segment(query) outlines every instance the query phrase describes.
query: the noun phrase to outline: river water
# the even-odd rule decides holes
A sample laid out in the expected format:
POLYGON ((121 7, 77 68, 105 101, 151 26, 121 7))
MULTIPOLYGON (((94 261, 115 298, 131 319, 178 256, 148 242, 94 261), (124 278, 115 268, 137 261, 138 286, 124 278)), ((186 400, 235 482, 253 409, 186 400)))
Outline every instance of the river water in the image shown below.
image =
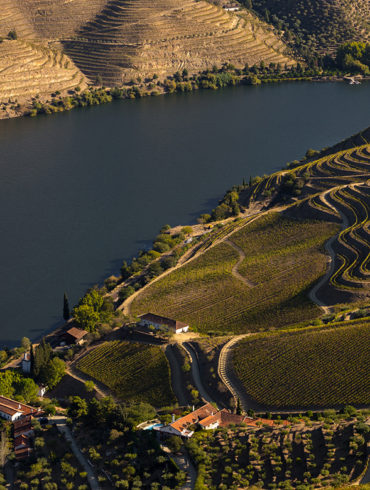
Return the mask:
POLYGON ((228 188, 252 176, 270 172, 280 168, 287 162, 302 156, 308 148, 320 148, 331 145, 369 125, 369 85, 352 86, 339 83, 299 83, 257 87, 239 87, 218 92, 202 91, 188 95, 178 95, 117 102, 110 105, 78 110, 53 116, 0 121, 0 345, 14 346, 24 334, 34 339, 61 321, 63 293, 67 292, 71 304, 75 304, 87 288, 119 270, 122 260, 131 258, 140 248, 147 246, 163 224, 190 224, 202 213, 210 211, 228 188))

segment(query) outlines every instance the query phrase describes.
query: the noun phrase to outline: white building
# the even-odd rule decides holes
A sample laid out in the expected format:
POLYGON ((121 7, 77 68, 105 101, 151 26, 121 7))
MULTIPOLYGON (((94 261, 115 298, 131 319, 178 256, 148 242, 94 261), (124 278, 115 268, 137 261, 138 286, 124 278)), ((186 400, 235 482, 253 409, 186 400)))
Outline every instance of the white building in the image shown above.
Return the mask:
POLYGON ((30 373, 31 371, 31 357, 29 352, 25 352, 21 363, 22 371, 25 373, 30 373))
POLYGON ((185 323, 175 320, 164 317, 151 313, 147 313, 140 316, 140 320, 139 325, 144 326, 148 326, 146 327, 152 326, 157 329, 160 328, 166 328, 172 331, 177 334, 189 331, 189 325, 185 323))
POLYGON ((14 421, 25 415, 34 415, 40 410, 17 401, 12 400, 2 396, 0 396, 0 417, 5 418, 3 419, 14 421))

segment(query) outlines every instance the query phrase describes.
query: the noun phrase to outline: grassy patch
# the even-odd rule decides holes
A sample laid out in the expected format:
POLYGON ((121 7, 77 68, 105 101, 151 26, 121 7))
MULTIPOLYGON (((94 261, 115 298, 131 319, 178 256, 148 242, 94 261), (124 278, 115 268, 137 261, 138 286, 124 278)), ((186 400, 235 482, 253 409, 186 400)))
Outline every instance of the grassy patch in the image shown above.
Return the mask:
POLYGON ((370 321, 360 321, 355 324, 330 330, 285 334, 273 334, 264 338, 243 340, 236 348, 233 358, 234 369, 249 395, 260 404, 276 407, 287 407, 332 406, 350 404, 370 404, 370 386, 368 372, 368 361, 370 357, 370 321))
POLYGON ((242 249, 246 256, 238 268, 239 273, 253 283, 255 287, 249 287, 232 274, 233 267, 240 259, 240 255, 226 242, 213 247, 197 259, 168 275, 147 288, 133 302, 132 313, 139 314, 150 311, 188 322, 196 330, 203 332, 237 333, 275 328, 311 319, 319 315, 319 309, 309 301, 306 295, 307 289, 325 272, 326 258, 322 252, 324 242, 337 231, 336 225, 312 221, 296 221, 274 214, 270 214, 259 219, 233 234, 230 239, 235 244, 242 249))
POLYGON ((170 375, 168 362, 160 347, 119 341, 113 341, 102 344, 81 359, 77 364, 78 369, 108 386, 117 397, 127 402, 147 402, 156 407, 161 407, 173 404, 175 400, 170 383, 170 375))

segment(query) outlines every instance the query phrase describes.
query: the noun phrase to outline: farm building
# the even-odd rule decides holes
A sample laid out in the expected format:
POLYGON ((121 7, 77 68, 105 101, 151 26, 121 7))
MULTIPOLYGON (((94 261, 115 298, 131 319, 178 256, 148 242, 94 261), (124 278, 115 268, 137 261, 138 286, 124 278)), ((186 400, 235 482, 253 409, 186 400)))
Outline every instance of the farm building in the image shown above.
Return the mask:
POLYGON ((189 438, 193 435, 194 431, 190 427, 195 424, 202 420, 210 417, 219 411, 212 404, 208 403, 196 410, 182 417, 163 427, 157 429, 162 433, 170 435, 175 435, 183 437, 189 438))
POLYGON ((194 431, 192 426, 199 425, 201 429, 208 430, 215 429, 219 427, 226 427, 230 425, 239 425, 244 424, 248 426, 255 427, 262 425, 274 426, 274 422, 268 419, 254 418, 242 415, 234 414, 225 409, 219 410, 209 403, 207 404, 192 412, 185 416, 173 421, 172 423, 161 427, 154 427, 154 429, 165 435, 177 435, 181 437, 189 438, 193 436, 194 431))
POLYGON ((0 417, 5 418, 3 419, 14 421, 26 415, 34 415, 40 410, 33 407, 24 404, 17 401, 12 400, 2 396, 0 396, 0 417))
POLYGON ((84 330, 74 327, 73 327, 66 331, 63 337, 64 337, 64 341, 68 344, 76 344, 80 345, 84 342, 84 338, 87 334, 88 332, 84 330))
POLYGON ((13 423, 14 435, 14 450, 17 461, 28 457, 33 451, 32 447, 31 438, 33 437, 34 433, 32 425, 32 416, 28 415, 17 420, 13 423))
POLYGON ((146 327, 152 326, 157 329, 160 328, 166 328, 172 331, 177 334, 189 331, 189 325, 180 321, 171 319, 164 317, 151 313, 147 313, 140 316, 140 320, 139 325, 144 326, 148 326, 146 327))

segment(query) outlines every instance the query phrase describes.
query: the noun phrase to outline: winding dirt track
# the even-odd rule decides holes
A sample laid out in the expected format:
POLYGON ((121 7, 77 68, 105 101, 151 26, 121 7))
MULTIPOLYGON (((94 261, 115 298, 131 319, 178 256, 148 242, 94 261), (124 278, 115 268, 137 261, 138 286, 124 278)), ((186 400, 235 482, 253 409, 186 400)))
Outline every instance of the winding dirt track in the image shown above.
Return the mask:
POLYGON ((102 383, 101 383, 89 376, 84 374, 79 371, 77 373, 77 369, 71 366, 70 366, 66 369, 66 373, 75 379, 83 383, 87 381, 93 381, 94 383, 94 388, 95 392, 103 398, 106 397, 110 396, 114 398, 112 391, 105 387, 103 387, 102 383))
POLYGON ((244 260, 246 256, 243 250, 229 239, 227 239, 223 242, 225 243, 232 247, 235 251, 237 251, 239 255, 239 259, 237 263, 233 266, 232 270, 232 274, 235 278, 243 283, 248 287, 251 288, 255 286, 255 284, 250 281, 239 273, 238 269, 241 264, 244 260))
POLYGON ((228 374, 228 369, 229 371, 231 363, 230 354, 231 348, 238 342, 244 338, 254 334, 244 334, 233 337, 230 341, 225 344, 221 350, 218 363, 218 373, 221 379, 225 385, 231 393, 233 397, 235 402, 235 406, 237 406, 237 400, 240 400, 242 410, 245 412, 248 410, 248 405, 243 393, 239 392, 232 382, 228 374))
MULTIPOLYGON (((335 253, 332 246, 336 239, 338 238, 339 234, 330 238, 326 243, 324 247, 327 252, 329 256, 328 263, 329 263, 329 267, 326 273, 311 290, 308 295, 310 299, 322 309, 325 314, 329 314, 332 310, 332 308, 328 306, 322 301, 318 298, 317 293, 321 288, 330 278, 334 272, 335 262, 335 253)), ((326 204, 330 208, 338 214, 339 214, 342 220, 342 227, 341 232, 349 226, 349 222, 347 217, 338 209, 329 202, 326 197, 328 193, 332 192, 335 188, 326 191, 320 195, 322 202, 326 204)), ((345 186, 339 186, 338 188, 347 187, 345 186)))

